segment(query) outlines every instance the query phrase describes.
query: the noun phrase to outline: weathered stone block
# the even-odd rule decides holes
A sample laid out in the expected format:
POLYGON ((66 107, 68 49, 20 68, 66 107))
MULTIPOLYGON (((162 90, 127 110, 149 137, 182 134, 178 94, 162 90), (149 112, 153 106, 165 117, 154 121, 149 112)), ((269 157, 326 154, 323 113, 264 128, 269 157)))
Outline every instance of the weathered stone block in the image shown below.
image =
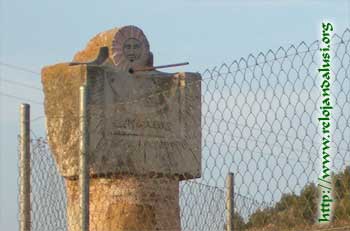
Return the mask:
POLYGON ((88 66, 84 65, 76 66, 69 66, 65 64, 60 64, 42 69, 42 75, 45 97, 45 107, 50 145, 62 175, 68 177, 76 177, 78 173, 78 151, 80 135, 79 126, 79 87, 87 81, 88 87, 88 119, 90 171, 91 175, 111 175, 119 174, 177 176, 181 179, 188 179, 200 177, 201 161, 201 80, 200 74, 192 73, 183 73, 169 74, 156 71, 130 73, 108 66, 88 66))
POLYGON ((196 73, 177 73, 173 74, 154 71, 152 53, 147 39, 142 30, 134 26, 125 26, 100 33, 90 40, 85 49, 74 55, 75 66, 60 64, 43 68, 42 73, 42 81, 45 97, 45 106, 47 133, 50 146, 60 172, 66 179, 68 227, 70 231, 80 230, 80 190, 77 179, 79 174, 79 143, 82 134, 79 127, 80 87, 86 84, 88 95, 87 99, 88 145, 89 172, 92 177, 89 189, 90 230, 98 231, 155 230, 180 230, 179 187, 178 181, 200 177, 201 169, 201 76, 196 73))

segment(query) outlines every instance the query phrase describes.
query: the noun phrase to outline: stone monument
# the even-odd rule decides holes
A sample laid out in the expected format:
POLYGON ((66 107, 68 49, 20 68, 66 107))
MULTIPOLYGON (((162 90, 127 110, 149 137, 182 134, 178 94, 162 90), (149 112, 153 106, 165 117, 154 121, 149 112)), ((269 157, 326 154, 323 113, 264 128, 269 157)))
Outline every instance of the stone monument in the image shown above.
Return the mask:
POLYGON ((201 176, 201 76, 197 73, 168 73, 146 69, 153 66, 153 58, 148 41, 141 29, 134 26, 125 26, 100 33, 90 40, 85 49, 75 55, 73 61, 75 65, 64 63, 42 68, 42 82, 44 89, 46 122, 49 144, 61 175, 65 177, 67 201, 68 231, 79 231, 79 199, 80 191, 78 182, 79 170, 79 142, 81 138, 79 126, 79 88, 86 83, 88 91, 87 102, 88 146, 90 184, 90 230, 97 231, 156 230, 181 230, 179 202, 179 181, 197 178, 201 176), (107 47, 109 55, 103 63, 78 64, 94 60, 102 47, 107 47))

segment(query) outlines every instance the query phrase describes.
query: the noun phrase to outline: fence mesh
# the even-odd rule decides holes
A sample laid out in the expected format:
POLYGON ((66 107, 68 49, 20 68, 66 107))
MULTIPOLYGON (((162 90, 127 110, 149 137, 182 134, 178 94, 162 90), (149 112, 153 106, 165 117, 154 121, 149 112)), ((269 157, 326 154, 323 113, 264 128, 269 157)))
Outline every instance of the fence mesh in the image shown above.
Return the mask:
MULTIPOLYGON (((320 78, 317 70, 321 62, 318 40, 309 45, 305 43, 247 57, 203 72, 200 82, 193 81, 192 86, 201 86, 201 159, 193 163, 201 165, 201 178, 197 179, 183 175, 172 177, 156 173, 144 179, 130 173, 135 169, 147 169, 144 165, 130 167, 134 160, 120 160, 128 169, 119 168, 112 174, 108 172, 98 173, 91 179, 90 196, 94 202, 90 206, 90 213, 102 215, 103 221, 98 217, 91 218, 90 230, 110 230, 112 226, 119 230, 126 230, 111 221, 116 217, 123 217, 123 222, 143 221, 133 226, 129 224, 129 230, 153 230, 150 225, 156 221, 164 224, 159 230, 212 230, 225 230, 226 218, 225 179, 229 171, 234 173, 234 230, 350 230, 350 78, 350 31, 346 30, 341 36, 333 36, 332 71, 333 75, 331 93, 333 100, 333 136, 331 145, 333 178, 334 214, 332 222, 326 226, 317 226, 316 221, 319 203, 318 198, 317 179, 321 172, 320 140, 321 136, 318 123, 320 99, 320 78), (113 192, 113 201, 102 192, 113 192), (179 218, 180 224, 167 219, 170 217, 179 218), (127 177, 120 177, 120 173, 126 173, 127 177), (110 227, 100 228, 106 223, 110 227)), ((31 142, 32 218, 32 230, 79 230, 78 181, 73 177, 65 180, 59 173, 54 159, 45 139, 36 139, 31 142), (69 201, 71 208, 66 208, 69 201)), ((166 91, 157 91, 152 97, 158 100, 166 100, 172 94, 173 88, 166 91)), ((132 153, 135 147, 128 145, 126 141, 118 141, 125 153, 132 153)), ((106 115, 101 115, 101 110, 97 107, 91 114, 106 119, 106 115)), ((177 145, 170 147, 172 153, 181 153, 182 148, 177 145)), ((152 105, 153 101, 149 96, 142 98, 142 103, 152 105)), ((190 105, 183 113, 193 114, 194 105, 190 105)), ((194 142, 189 133, 186 137, 188 143, 194 142)), ((98 141, 95 147, 108 146, 105 142, 99 145, 98 141)), ((98 122, 93 129, 99 130, 101 126, 98 122)), ((98 103, 98 97, 90 100, 98 103)), ((190 92, 187 98, 195 97, 190 92)), ((175 160, 168 165, 177 165, 175 160)), ((127 101, 122 107, 128 108, 127 101)), ((162 126, 157 123, 149 126, 162 126)), ((165 144, 163 151, 168 151, 165 144)), ((195 124, 199 121, 189 121, 195 124)), ((175 89, 178 95, 179 89, 175 89)))

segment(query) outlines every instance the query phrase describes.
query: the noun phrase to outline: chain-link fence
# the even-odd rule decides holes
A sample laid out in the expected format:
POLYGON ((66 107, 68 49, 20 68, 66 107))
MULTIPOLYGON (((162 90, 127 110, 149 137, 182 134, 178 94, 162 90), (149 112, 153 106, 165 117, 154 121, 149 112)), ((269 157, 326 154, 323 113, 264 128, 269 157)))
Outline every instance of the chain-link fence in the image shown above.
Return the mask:
MULTIPOLYGON (((135 165, 135 159, 120 159, 115 161, 116 170, 97 171, 90 180, 90 230, 139 230, 197 230, 226 230, 226 199, 225 178, 229 172, 234 173, 234 203, 233 230, 350 230, 350 78, 350 31, 346 30, 342 36, 333 35, 332 54, 332 84, 331 93, 333 100, 332 160, 334 205, 332 223, 321 227, 316 224, 319 201, 317 179, 321 172, 321 135, 318 123, 320 100, 320 78, 317 70, 321 62, 318 40, 308 45, 304 42, 298 45, 254 55, 202 72, 202 80, 190 82, 186 87, 200 86, 201 94, 201 160, 192 160, 186 163, 187 157, 180 156, 185 147, 157 144, 141 139, 141 147, 159 151, 155 157, 148 157, 146 149, 138 160, 144 163, 149 158, 155 163, 148 165, 135 165), (191 168, 191 164, 201 164, 201 178, 173 173, 173 169, 191 168), (154 159, 163 158, 159 153, 170 153, 185 159, 182 166, 176 166, 181 160, 168 157, 167 169, 154 159), (149 166, 164 167, 163 173, 153 172, 132 175, 131 171, 146 171, 149 166), (129 229, 123 229, 123 224, 114 223, 118 220, 128 224, 129 229), (154 228, 153 223, 163 223, 162 227, 154 228)), ((32 191, 32 230, 78 230, 79 216, 79 186, 75 176, 64 179, 59 173, 55 161, 65 161, 52 156, 46 140, 39 139, 32 141, 31 169, 32 191)), ((142 104, 155 104, 150 98, 155 98, 165 106, 156 110, 167 110, 167 99, 174 103, 174 108, 189 115, 195 115, 196 106, 186 102, 195 99, 195 93, 185 90, 185 106, 172 98, 182 94, 180 88, 172 89, 171 84, 165 83, 171 88, 165 91, 154 90, 156 94, 142 98, 142 104)), ((113 144, 129 155, 142 152, 128 141, 123 140, 113 144)), ((188 145, 196 142, 195 138, 191 137, 194 133, 183 131, 181 127, 169 130, 184 134, 188 145)), ((105 120, 107 116, 101 114, 102 109, 97 107, 89 113, 105 120)), ((99 150, 109 149, 109 143, 94 141, 99 150)), ((115 110, 130 110, 125 102, 115 110)), ((149 127, 158 128, 168 124, 153 123, 149 127)), ((165 132, 159 135, 173 140, 172 135, 165 132)), ((152 130, 142 136, 157 137, 152 130)), ((186 126, 191 127, 199 121, 190 120, 186 126)), ((101 123, 95 122, 94 129, 101 130, 101 123)), ((89 99, 99 105, 98 96, 89 99)), ((109 154, 103 153, 98 162, 106 162, 103 156, 109 154)), ((128 125, 138 127, 131 120, 128 125)), ((159 121, 167 120, 160 116, 159 121)), ((99 86, 96 80, 94 86, 99 86)), ((104 124, 104 129, 110 125, 104 124)), ((121 126, 119 131, 125 131, 121 126)))

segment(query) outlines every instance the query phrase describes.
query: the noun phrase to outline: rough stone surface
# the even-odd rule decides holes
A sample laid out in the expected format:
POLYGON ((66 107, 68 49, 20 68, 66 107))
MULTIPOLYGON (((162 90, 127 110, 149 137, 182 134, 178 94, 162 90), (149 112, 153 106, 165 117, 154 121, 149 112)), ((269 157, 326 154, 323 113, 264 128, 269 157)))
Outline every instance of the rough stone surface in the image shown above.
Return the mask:
POLYGON ((95 77, 89 78, 90 84, 89 112, 91 116, 89 121, 90 139, 91 166, 93 174, 124 173, 144 175, 150 174, 178 175, 185 179, 200 177, 201 161, 201 134, 200 123, 201 119, 200 110, 200 77, 192 73, 167 74, 158 72, 150 72, 131 75, 113 70, 108 70, 103 73, 90 74, 95 77), (181 82, 186 84, 180 87, 181 82))
POLYGON ((60 172, 66 178, 68 231, 80 231, 79 221, 80 217, 79 204, 80 192, 77 179, 79 172, 79 143, 81 135, 79 126, 80 86, 87 85, 88 96, 87 103, 89 173, 91 177, 90 184, 90 230, 103 231, 180 230, 179 187, 179 180, 198 178, 201 173, 201 76, 196 73, 177 73, 173 74, 154 71, 128 73, 130 68, 140 68, 153 66, 153 59, 147 39, 139 28, 132 26, 118 28, 100 33, 92 39, 84 50, 77 53, 73 60, 77 62, 87 62, 95 59, 101 46, 108 46, 110 58, 101 66, 92 66, 86 65, 70 66, 64 63, 43 68, 42 77, 48 141, 60 172))
POLYGON ((44 86, 45 100, 45 108, 49 141, 62 175, 68 177, 77 177, 78 173, 79 121, 79 87, 88 79, 89 92, 88 97, 88 106, 90 174, 94 176, 124 174, 152 175, 157 174, 170 176, 176 175, 183 179, 192 179, 200 176, 201 164, 201 140, 200 75, 193 73, 186 73, 168 74, 154 71, 134 74, 134 75, 105 66, 97 67, 76 66, 72 67, 63 64, 50 67, 44 69, 42 81, 44 86))
POLYGON ((142 30, 134 26, 126 26, 124 27, 111 29, 100 33, 90 40, 85 49, 78 52, 74 57, 73 62, 87 62, 93 60, 97 57, 100 47, 106 46, 109 50, 109 60, 105 63, 113 64, 115 68, 126 71, 130 68, 150 66, 154 65, 153 64, 153 56, 150 50, 149 43, 142 30))
MULTIPOLYGON (((120 29, 116 28, 114 28, 100 33, 93 37, 88 43, 85 49, 76 53, 73 59, 73 61, 78 62, 86 62, 94 59, 97 57, 100 47, 108 46, 110 52, 109 52, 111 55, 111 50, 113 39, 115 35, 118 31, 120 29)), ((112 59, 110 59, 110 62, 112 62, 112 59)))
POLYGON ((59 64, 42 69, 42 81, 45 97, 44 102, 46 118, 46 125, 48 140, 53 154, 60 172, 64 176, 76 176, 78 169, 78 159, 80 132, 79 129, 79 109, 80 87, 86 82, 86 72, 87 70, 85 66, 68 66, 68 64, 59 64))
MULTIPOLYGON (((164 230, 180 231, 181 227, 179 214, 180 210, 178 201, 179 189, 178 179, 172 178, 150 178, 129 176, 125 176, 117 179, 104 179, 102 178, 92 179, 90 183, 90 230, 97 231, 121 231, 164 230)), ((67 206, 68 224, 68 231, 80 231, 79 218, 79 200, 80 194, 77 180, 66 180, 67 196, 68 208, 67 206)))

